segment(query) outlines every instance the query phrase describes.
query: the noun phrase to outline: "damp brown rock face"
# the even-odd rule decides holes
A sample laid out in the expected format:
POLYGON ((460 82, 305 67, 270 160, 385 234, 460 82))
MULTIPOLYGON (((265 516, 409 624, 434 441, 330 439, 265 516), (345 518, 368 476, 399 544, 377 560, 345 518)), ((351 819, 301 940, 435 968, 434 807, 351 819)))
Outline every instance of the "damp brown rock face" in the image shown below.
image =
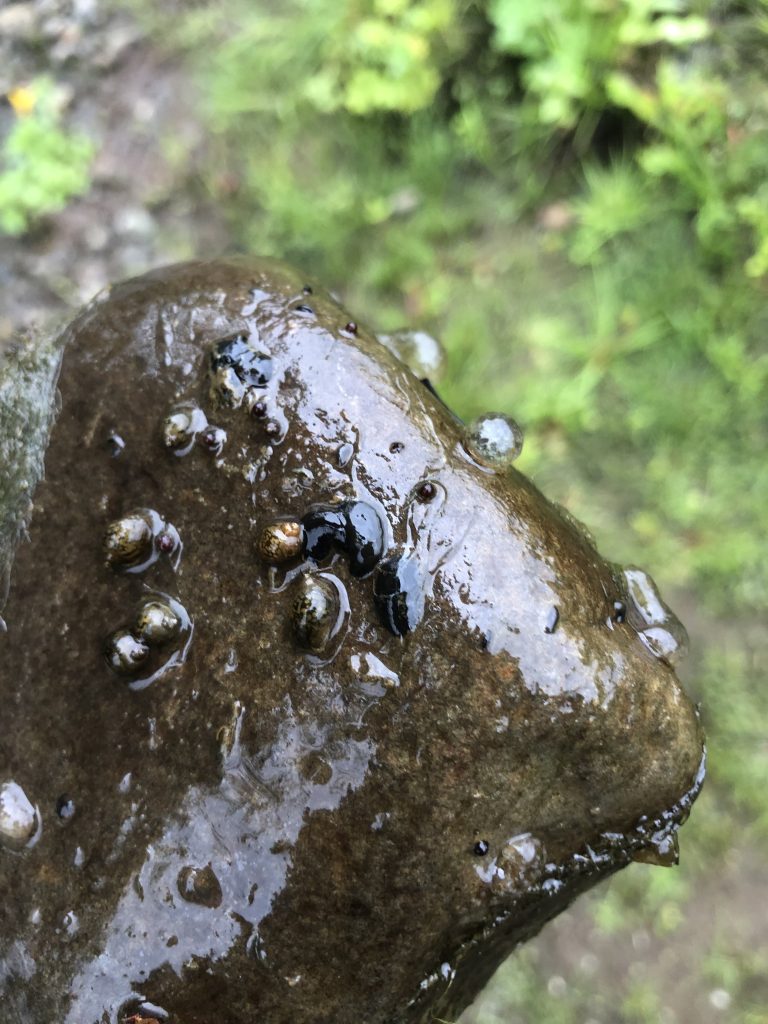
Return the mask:
POLYGON ((680 630, 646 576, 621 574, 601 559, 583 533, 517 472, 478 460, 460 425, 429 388, 329 298, 282 266, 233 261, 182 265, 117 286, 82 312, 67 330, 59 413, 36 492, 28 539, 17 548, 0 647, 0 775, 6 843, 0 843, 0 1001, 8 1024, 111 1024, 135 1016, 181 1024, 360 1024, 453 1020, 504 957, 585 889, 635 858, 666 861, 701 781, 702 737, 696 715, 670 667, 680 630), (114 655, 116 635, 142 648, 137 662, 114 655), (135 552, 124 544, 136 515, 145 523, 135 552), (62 799, 77 812, 62 818, 62 799))

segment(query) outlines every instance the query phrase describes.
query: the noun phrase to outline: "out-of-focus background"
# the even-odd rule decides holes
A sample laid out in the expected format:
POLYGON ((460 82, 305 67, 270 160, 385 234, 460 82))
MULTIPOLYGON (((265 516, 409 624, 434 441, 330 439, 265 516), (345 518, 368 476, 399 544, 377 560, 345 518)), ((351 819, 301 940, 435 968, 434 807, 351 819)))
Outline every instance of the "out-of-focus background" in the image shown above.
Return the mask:
POLYGON ((671 871, 636 864, 566 913, 503 966, 462 1024, 766 1024, 768 1017, 768 352, 768 4, 765 0, 206 0, 194 2, 36 0, 0 4, 0 346, 17 328, 77 305, 109 281, 168 261, 238 250, 286 257, 334 289, 359 318, 378 329, 420 326, 442 337, 449 357, 441 392, 464 418, 492 408, 513 414, 527 430, 520 468, 589 525, 607 557, 650 570, 690 629, 692 653, 682 672, 708 723, 710 779, 681 838, 681 866, 671 871))

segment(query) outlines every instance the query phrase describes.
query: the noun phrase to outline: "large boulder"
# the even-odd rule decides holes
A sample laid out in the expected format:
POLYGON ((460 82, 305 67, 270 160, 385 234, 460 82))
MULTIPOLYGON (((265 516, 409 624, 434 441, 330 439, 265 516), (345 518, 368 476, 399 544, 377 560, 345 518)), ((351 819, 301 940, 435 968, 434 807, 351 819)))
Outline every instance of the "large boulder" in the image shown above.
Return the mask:
MULTIPOLYGON (((589 887, 634 859, 674 861, 676 832, 701 784, 703 740, 697 715, 672 670, 683 632, 644 574, 606 564, 581 528, 508 464, 519 447, 519 432, 497 416, 466 429, 425 384, 329 296, 282 266, 253 260, 180 265, 121 284, 95 299, 64 331, 60 410, 47 447, 44 479, 10 486, 15 519, 3 542, 7 560, 34 489, 28 536, 17 546, 0 645, 0 994, 5 1024, 111 1024, 128 1018, 186 1024, 381 1024, 455 1019, 506 955, 589 887)), ((14 413, 35 409, 37 439, 48 432, 43 394, 14 413)), ((51 355, 44 378, 51 387, 57 360, 51 355)))

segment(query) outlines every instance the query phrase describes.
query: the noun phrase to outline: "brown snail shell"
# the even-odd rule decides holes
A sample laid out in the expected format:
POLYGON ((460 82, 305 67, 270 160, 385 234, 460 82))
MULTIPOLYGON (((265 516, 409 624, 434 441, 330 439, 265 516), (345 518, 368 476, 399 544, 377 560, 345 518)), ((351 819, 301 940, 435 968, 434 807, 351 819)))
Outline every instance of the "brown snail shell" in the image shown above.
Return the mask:
POLYGON ((303 530, 301 523, 291 519, 273 521, 264 525, 261 530, 257 544, 259 554, 263 560, 271 564, 278 564, 291 560, 300 556, 302 552, 303 530))
POLYGON ((108 663, 113 670, 121 674, 130 674, 141 668, 148 659, 150 652, 148 644, 142 639, 134 636, 132 632, 126 629, 121 629, 112 634, 107 641, 105 652, 108 663))
POLYGON ((114 569, 125 569, 137 566, 151 558, 154 535, 152 519, 143 509, 128 514, 108 525, 104 541, 104 550, 107 564, 114 569))
POLYGON ((337 632, 340 612, 339 594, 333 584, 322 576, 304 574, 299 583, 299 591, 292 609, 292 624, 297 641, 301 647, 316 654, 320 654, 327 649, 329 642, 337 632))
POLYGON ((177 636, 181 627, 181 619, 169 603, 159 598, 152 598, 145 599, 140 606, 136 619, 136 631, 139 638, 149 644, 162 644, 177 636))

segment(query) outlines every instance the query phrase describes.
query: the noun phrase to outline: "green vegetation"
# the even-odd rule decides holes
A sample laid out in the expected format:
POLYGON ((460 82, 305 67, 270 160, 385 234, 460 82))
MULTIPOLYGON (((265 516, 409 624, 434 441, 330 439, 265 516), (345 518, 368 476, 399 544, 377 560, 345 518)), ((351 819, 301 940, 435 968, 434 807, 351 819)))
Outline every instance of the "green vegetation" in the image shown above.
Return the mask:
POLYGON ((768 834, 766 811, 768 702, 754 671, 768 639, 755 620, 768 609, 768 402, 766 278, 768 266, 768 3, 705 0, 476 0, 284 0, 281 4, 231 2, 189 9, 169 30, 195 70, 212 139, 207 188, 231 215, 232 230, 244 248, 288 258, 340 291, 348 305, 382 330, 417 323, 441 335, 450 355, 444 396, 465 417, 493 407, 514 413, 528 431, 521 467, 593 528, 603 550, 621 562, 641 562, 678 596, 694 629, 693 690, 704 706, 710 737, 710 783, 682 839, 683 869, 668 873, 636 867, 590 898, 592 960, 546 965, 529 946, 502 968, 473 1019, 481 1023, 576 1024, 587 1020, 650 1024, 666 1018, 661 992, 677 992, 679 1021, 723 1007, 744 1023, 762 1021, 767 992, 756 968, 768 951, 743 945, 738 927, 708 934, 695 909, 719 907, 721 877, 749 860, 768 834), (650 937, 659 965, 640 952, 628 978, 611 975, 612 945, 630 947, 637 935, 650 937), (669 970, 687 978, 681 994, 669 970))
POLYGON ((60 210, 74 196, 84 193, 89 186, 89 169, 94 147, 82 134, 67 131, 62 125, 62 117, 57 90, 47 79, 40 79, 30 85, 15 90, 9 97, 17 119, 0 147, 0 233, 15 235, 23 233, 42 216, 60 210))
MULTIPOLYGON (((440 390, 463 417, 494 407, 516 415, 528 433, 520 466, 593 528, 602 550, 619 561, 643 564, 678 598, 695 635, 689 685, 703 704, 710 740, 710 781, 682 837, 683 867, 674 873, 635 867, 589 899, 591 931, 571 938, 595 954, 551 964, 533 943, 504 966, 475 1019, 482 1024, 658 1023, 666 1017, 661 992, 677 994, 679 1022, 715 1012, 742 1024, 767 1024, 766 949, 750 936, 750 915, 765 913, 743 898, 718 925, 714 917, 746 872, 765 871, 768 695, 757 668, 766 655, 768 496, 768 0, 235 0, 176 6, 172 18, 147 0, 132 0, 159 38, 189 59, 210 134, 209 164, 201 185, 228 213, 234 237, 242 248, 287 258, 340 292, 347 304, 379 329, 419 324, 443 337, 450 367, 440 390), (637 944, 637 972, 624 979, 610 973, 614 947, 637 944)), ((0 225, 12 232, 86 186, 88 147, 63 131, 42 101, 7 137, 0 175, 0 225)))

